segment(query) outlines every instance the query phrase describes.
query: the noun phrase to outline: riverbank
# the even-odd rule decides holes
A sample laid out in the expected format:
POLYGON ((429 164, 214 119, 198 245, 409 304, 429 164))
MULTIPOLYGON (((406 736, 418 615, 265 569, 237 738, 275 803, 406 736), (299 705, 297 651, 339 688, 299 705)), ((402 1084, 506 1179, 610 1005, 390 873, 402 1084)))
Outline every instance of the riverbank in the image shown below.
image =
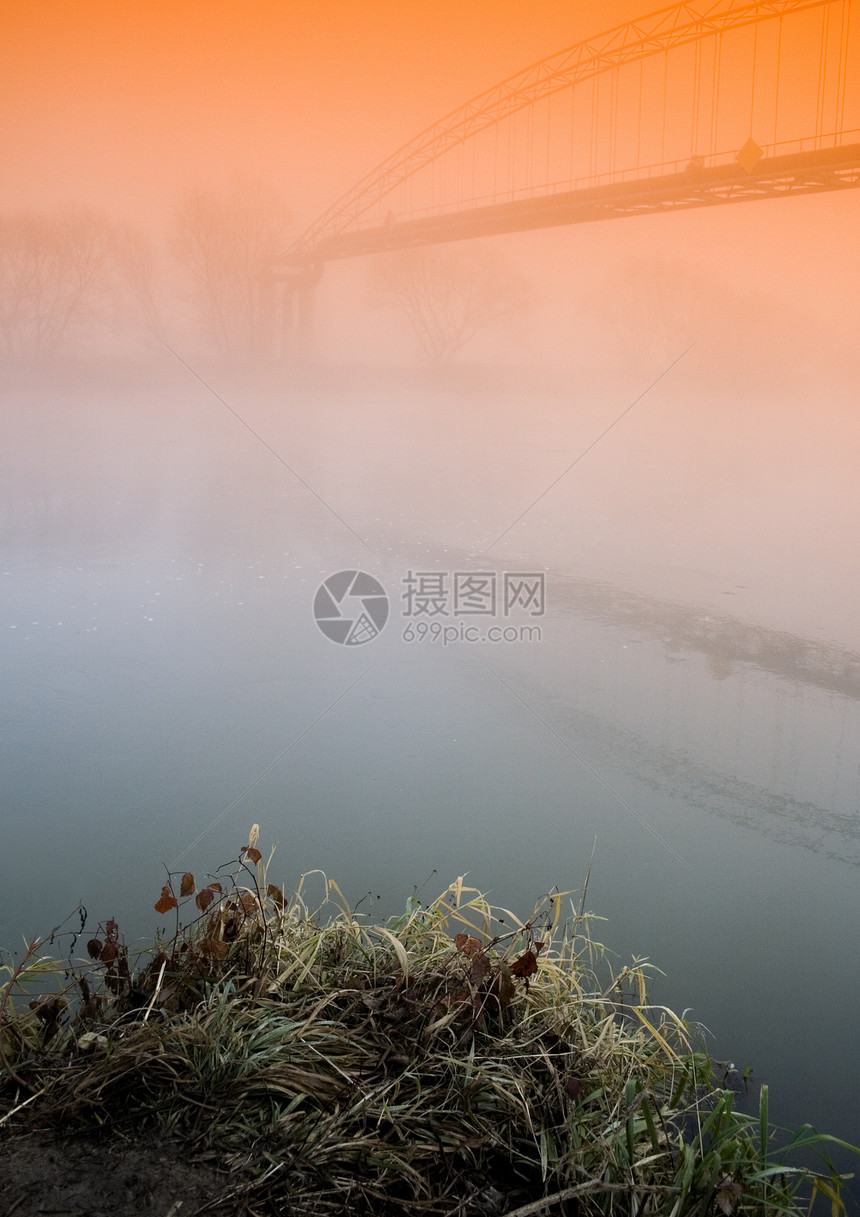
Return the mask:
MULTIPOLYGON (((523 922, 457 880, 429 905, 411 898, 402 916, 375 927, 347 908, 336 884, 326 880, 323 906, 309 909, 303 885, 289 898, 271 882, 254 833, 235 865, 201 881, 189 873, 170 875, 154 907, 172 925, 151 950, 133 959, 114 920, 86 941, 87 960, 78 959, 87 930, 73 934, 66 959, 39 940, 7 968, 0 1006, 0 1154, 16 1217, 49 1211, 73 1213, 243 1214, 506 1215, 627 1213, 800 1212, 817 1192, 839 1205, 841 1181, 823 1160, 820 1174, 802 1168, 775 1147, 764 1086, 755 1118, 735 1112, 730 1073, 709 1060, 698 1027, 669 1011, 648 1005, 649 964, 637 960, 607 977, 584 898, 551 892, 523 922)), ((828 1140, 808 1131, 795 1137, 793 1150, 826 1150, 828 1140)))

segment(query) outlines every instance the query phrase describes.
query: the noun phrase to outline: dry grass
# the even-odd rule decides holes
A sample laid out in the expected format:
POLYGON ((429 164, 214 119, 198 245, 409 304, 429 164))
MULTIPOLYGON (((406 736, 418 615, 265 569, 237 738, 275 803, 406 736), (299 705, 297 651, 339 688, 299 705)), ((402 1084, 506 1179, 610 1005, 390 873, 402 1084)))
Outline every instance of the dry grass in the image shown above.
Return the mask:
MULTIPOLYGON (((825 1164, 820 1174, 791 1166, 773 1147, 765 1087, 757 1118, 734 1113, 732 1092, 716 1087, 695 1027, 647 1001, 647 965, 636 962, 602 986, 596 978, 602 951, 589 934, 590 917, 559 893, 546 897, 524 923, 457 881, 428 907, 411 900, 404 915, 383 926, 366 925, 347 908, 336 885, 324 879, 324 905, 311 912, 304 880, 290 900, 270 884, 253 836, 230 875, 197 889, 191 876, 171 877, 157 908, 177 915, 176 935, 132 963, 113 922, 88 944, 89 962, 43 958, 39 942, 9 965, 0 1008, 0 1122, 12 1129, 49 1125, 151 1129, 182 1142, 190 1158, 216 1152, 237 1214, 343 1214, 420 1217, 490 1214, 666 1215, 801 1212, 820 1194, 838 1211, 843 1181, 825 1164)), ((823 1150, 828 1139, 803 1129, 792 1148, 823 1150)))

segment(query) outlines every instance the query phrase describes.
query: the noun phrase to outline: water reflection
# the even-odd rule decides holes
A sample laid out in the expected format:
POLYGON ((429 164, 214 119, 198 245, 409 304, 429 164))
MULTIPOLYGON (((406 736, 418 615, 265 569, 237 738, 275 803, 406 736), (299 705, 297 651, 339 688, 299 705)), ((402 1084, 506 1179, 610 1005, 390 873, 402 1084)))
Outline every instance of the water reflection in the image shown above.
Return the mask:
POLYGON ((718 680, 731 675, 735 662, 746 662, 788 680, 800 681, 852 698, 860 698, 860 654, 846 647, 807 638, 728 616, 694 609, 687 605, 663 601, 592 580, 569 579, 558 583, 554 590, 554 602, 560 609, 568 608, 591 618, 609 623, 630 625, 648 635, 662 638, 668 648, 697 650, 709 657, 712 675, 718 680))
POLYGON ((860 731, 860 655, 842 648, 587 582, 566 580, 552 583, 552 601, 560 611, 599 625, 615 642, 602 647, 593 639, 573 645, 590 656, 590 672, 582 671, 576 683, 589 687, 589 709, 568 720, 576 735, 608 741, 596 749, 605 757, 610 755, 659 791, 681 793, 688 803, 741 824, 762 835, 809 849, 854 866, 860 865, 860 823, 857 785, 860 731), (624 659, 624 694, 594 674, 608 664, 617 671, 620 656, 624 659), (605 712, 599 726, 593 711, 598 705, 605 712))
MULTIPOLYGON (((550 569, 540 645, 445 648, 404 643, 395 611, 380 638, 366 647, 337 648, 316 629, 311 604, 322 579, 357 562, 355 538, 263 449, 237 442, 231 419, 169 382, 148 392, 126 390, 119 400, 83 388, 61 402, 14 398, 3 495, 3 805, 8 846, 0 863, 3 942, 53 926, 83 897, 96 919, 115 915, 129 933, 149 933, 165 861, 204 871, 234 856, 255 820, 278 846, 276 878, 289 888, 303 870, 323 865, 355 902, 371 889, 378 914, 393 913, 434 868, 441 886, 464 871, 502 903, 523 911, 551 885, 580 886, 597 840, 589 902, 610 920, 604 938, 621 954, 649 954, 668 974, 657 995, 709 1022, 727 1056, 755 1066, 775 1086, 777 1120, 809 1120, 860 1141, 853 1099, 860 1075, 835 1049, 854 1033, 845 1023, 860 994, 856 968, 847 966, 844 927, 859 924, 860 657, 846 645, 809 638, 632 588, 610 568, 598 579, 557 553, 573 543, 559 524, 532 551, 492 560, 497 569, 550 569), (776 1001, 787 964, 806 979, 776 1001)), ((440 430, 434 395, 425 385, 404 403, 399 385, 358 401, 338 384, 283 394, 255 422, 374 547, 365 560, 396 601, 406 569, 468 569, 475 538, 496 535, 531 486, 560 465, 559 435, 581 447, 574 423, 551 402, 537 419, 503 396, 494 432, 483 427, 496 396, 456 404, 463 417, 455 452, 440 430)))

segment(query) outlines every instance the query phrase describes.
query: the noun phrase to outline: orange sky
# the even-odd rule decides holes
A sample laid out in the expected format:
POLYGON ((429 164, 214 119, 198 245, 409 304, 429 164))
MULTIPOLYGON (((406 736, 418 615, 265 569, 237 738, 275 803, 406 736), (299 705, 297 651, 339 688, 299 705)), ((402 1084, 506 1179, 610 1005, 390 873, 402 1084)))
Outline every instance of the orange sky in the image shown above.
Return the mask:
MULTIPOLYGON (((474 95, 541 58, 650 10, 641 0, 436 0, 421 5, 395 0, 0 0, 0 208, 45 208, 80 202, 147 225, 159 237, 184 188, 219 184, 232 170, 276 185, 295 211, 297 231, 402 143, 474 95)), ((846 384, 856 385, 856 333, 860 323, 860 189, 835 194, 624 220, 504 239, 536 286, 539 308, 523 348, 529 361, 550 360, 578 342, 586 357, 595 330, 619 319, 620 284, 635 274, 682 278, 710 300, 696 356, 706 368, 748 367, 753 387, 782 358, 792 376, 796 365, 825 395, 833 357, 819 338, 828 325, 847 367, 838 369, 846 384), (747 346, 724 344, 715 320, 732 324, 747 346)), ((361 265, 346 262, 328 269, 318 296, 353 303, 330 345, 344 361, 364 351, 363 314, 368 311, 361 265)), ((620 320, 635 332, 640 317, 627 313, 620 320)), ((854 45, 860 45, 859 12, 854 45)))
MULTIPOLYGON (((640 0, 440 0, 420 5, 404 0, 50 0, 37 4, 0 0, 0 168, 4 208, 45 208, 72 202, 95 206, 115 218, 127 215, 160 234, 181 193, 190 186, 217 184, 230 170, 278 186, 295 215, 297 231, 402 142, 482 90, 540 58, 652 9, 640 0)), ((718 257, 720 271, 774 282, 776 290, 811 299, 832 295, 833 275, 846 285, 859 272, 860 191, 809 199, 719 209, 673 221, 655 217, 613 226, 612 248, 641 240, 657 248, 671 240, 673 257, 707 257, 728 231, 746 235, 736 252, 718 257), (769 257, 758 261, 757 251, 770 243, 769 257)), ((576 240, 599 249, 608 225, 591 225, 576 240)))
POLYGON ((402 0, 126 0, 50 0, 36 5, 4 0, 3 36, 0 42, 0 152, 6 205, 31 206, 71 199, 120 210, 163 211, 185 185, 216 180, 226 166, 276 183, 307 220, 395 147, 469 97, 533 61, 636 14, 641 5, 628 2, 574 4, 552 0, 440 0, 421 5, 402 0))

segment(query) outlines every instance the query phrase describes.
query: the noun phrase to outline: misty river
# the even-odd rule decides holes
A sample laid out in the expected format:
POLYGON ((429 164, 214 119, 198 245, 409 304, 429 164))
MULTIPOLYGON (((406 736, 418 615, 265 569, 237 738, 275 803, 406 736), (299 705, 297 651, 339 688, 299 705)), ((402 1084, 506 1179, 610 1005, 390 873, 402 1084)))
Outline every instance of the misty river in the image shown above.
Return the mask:
POLYGON ((277 844, 270 877, 292 889, 301 874, 319 867, 373 918, 398 913, 414 890, 428 901, 459 875, 523 917, 552 886, 577 894, 591 865, 587 902, 617 970, 635 954, 657 966, 650 997, 707 1025, 715 1054, 751 1071, 751 1098, 766 1080, 777 1125, 807 1122, 859 1144, 856 939, 860 916, 860 620, 849 575, 857 507, 855 420, 847 391, 822 403, 801 388, 704 391, 694 358, 666 377, 608 431, 658 373, 536 380, 523 373, 289 370, 251 384, 203 369, 208 387, 167 356, 137 384, 120 369, 6 381, 2 498, 3 767, 2 946, 18 950, 22 937, 47 932, 83 901, 92 927, 114 916, 129 940, 153 933, 165 865, 202 874, 235 857, 255 821, 264 853, 277 844), (339 571, 364 571, 383 586, 388 614, 379 635, 347 647, 327 638, 313 617, 320 584, 339 571))

